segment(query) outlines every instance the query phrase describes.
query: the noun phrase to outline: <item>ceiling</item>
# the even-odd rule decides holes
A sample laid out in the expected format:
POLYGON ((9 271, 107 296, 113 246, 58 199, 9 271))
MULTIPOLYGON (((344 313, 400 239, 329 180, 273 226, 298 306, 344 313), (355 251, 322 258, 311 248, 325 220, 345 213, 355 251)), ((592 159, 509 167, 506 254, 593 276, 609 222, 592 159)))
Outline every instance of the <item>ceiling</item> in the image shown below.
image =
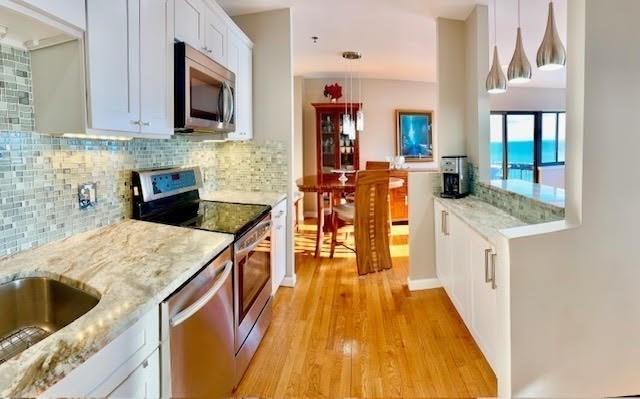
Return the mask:
MULTIPOLYGON (((309 77, 342 77, 347 66, 339 54, 346 50, 357 50, 363 54, 362 60, 350 64, 360 75, 367 78, 390 79, 436 82, 436 17, 466 19, 475 4, 490 4, 490 40, 493 45, 493 1, 486 0, 253 0, 218 0, 221 6, 232 16, 284 8, 292 8, 294 55, 294 74, 309 77), (319 41, 314 44, 311 36, 319 36, 319 41)), ((535 67, 535 55, 546 25, 547 2, 540 0, 521 0, 523 40, 530 61, 535 67)), ((498 13, 497 33, 499 50, 502 63, 506 66, 509 62, 514 48, 517 23, 517 0, 496 0, 498 13)), ((565 71, 541 72, 534 70, 534 79, 527 85, 533 87, 565 87, 565 71)), ((555 0, 556 16, 560 35, 566 45, 566 0, 555 0)))

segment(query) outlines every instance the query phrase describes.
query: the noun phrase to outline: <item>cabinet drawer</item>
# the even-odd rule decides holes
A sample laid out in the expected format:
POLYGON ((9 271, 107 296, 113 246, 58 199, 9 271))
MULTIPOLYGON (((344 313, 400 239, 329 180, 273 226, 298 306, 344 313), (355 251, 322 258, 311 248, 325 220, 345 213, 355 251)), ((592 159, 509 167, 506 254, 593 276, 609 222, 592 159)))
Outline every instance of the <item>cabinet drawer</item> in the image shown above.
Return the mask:
POLYGON ((85 396, 100 397, 105 397, 117 388, 159 345, 159 308, 155 307, 123 333, 56 384, 44 393, 41 397, 81 397, 85 396))

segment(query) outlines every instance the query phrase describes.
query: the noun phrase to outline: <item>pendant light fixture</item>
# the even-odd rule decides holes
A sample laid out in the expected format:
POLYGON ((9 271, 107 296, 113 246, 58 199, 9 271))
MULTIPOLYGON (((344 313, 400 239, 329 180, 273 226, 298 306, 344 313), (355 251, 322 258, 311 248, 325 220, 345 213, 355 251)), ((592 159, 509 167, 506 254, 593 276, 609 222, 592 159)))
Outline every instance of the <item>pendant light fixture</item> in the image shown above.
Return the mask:
POLYGON ((509 83, 516 84, 521 84, 529 82, 531 80, 532 72, 531 65, 527 57, 522 43, 521 28, 521 23, 520 18, 521 14, 520 7, 520 0, 517 0, 518 6, 518 24, 516 42, 515 50, 511 61, 509 65, 507 74, 509 83))
POLYGON ((566 50, 559 36, 556 25, 555 18, 553 1, 551 0, 549 3, 548 19, 544 37, 537 53, 537 65, 541 70, 548 71, 560 69, 566 65, 566 50))
POLYGON ((499 94, 507 92, 507 81, 500 64, 497 45, 497 9, 495 0, 494 1, 494 43, 493 62, 486 80, 486 88, 489 94, 499 94))
MULTIPOLYGON (((356 127, 358 115, 352 118, 353 112, 353 69, 351 65, 349 65, 348 70, 349 70, 350 88, 350 92, 349 109, 347 109, 347 105, 345 102, 345 113, 343 117, 343 134, 348 135, 351 140, 354 140, 356 137, 357 125, 356 127)), ((354 51, 346 51, 341 54, 343 58, 348 61, 352 61, 361 59, 361 53, 354 51)), ((347 83, 346 80, 346 75, 345 78, 345 88, 347 83)))

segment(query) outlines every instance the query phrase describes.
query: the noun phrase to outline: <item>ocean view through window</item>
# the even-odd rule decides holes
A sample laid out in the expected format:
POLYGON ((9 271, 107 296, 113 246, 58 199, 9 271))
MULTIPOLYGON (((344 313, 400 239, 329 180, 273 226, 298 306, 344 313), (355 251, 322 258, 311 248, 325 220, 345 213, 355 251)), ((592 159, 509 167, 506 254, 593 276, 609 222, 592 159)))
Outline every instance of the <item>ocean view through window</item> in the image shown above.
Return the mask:
POLYGON ((491 179, 515 179, 539 183, 540 167, 564 165, 566 142, 566 116, 564 112, 551 112, 533 111, 529 112, 515 111, 492 112, 490 119, 490 161, 491 179))

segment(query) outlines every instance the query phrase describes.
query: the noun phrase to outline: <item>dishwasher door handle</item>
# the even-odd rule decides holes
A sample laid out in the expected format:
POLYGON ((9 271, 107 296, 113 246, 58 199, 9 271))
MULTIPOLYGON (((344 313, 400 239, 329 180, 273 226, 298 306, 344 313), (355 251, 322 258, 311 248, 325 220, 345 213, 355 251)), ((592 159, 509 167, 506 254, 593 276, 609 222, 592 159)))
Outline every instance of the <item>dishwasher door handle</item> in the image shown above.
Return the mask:
POLYGON ((221 276, 211 288, 201 297, 188 307, 180 312, 170 319, 169 323, 171 327, 178 326, 196 313, 208 303, 218 292, 229 277, 232 271, 233 262, 230 260, 225 263, 221 276))

